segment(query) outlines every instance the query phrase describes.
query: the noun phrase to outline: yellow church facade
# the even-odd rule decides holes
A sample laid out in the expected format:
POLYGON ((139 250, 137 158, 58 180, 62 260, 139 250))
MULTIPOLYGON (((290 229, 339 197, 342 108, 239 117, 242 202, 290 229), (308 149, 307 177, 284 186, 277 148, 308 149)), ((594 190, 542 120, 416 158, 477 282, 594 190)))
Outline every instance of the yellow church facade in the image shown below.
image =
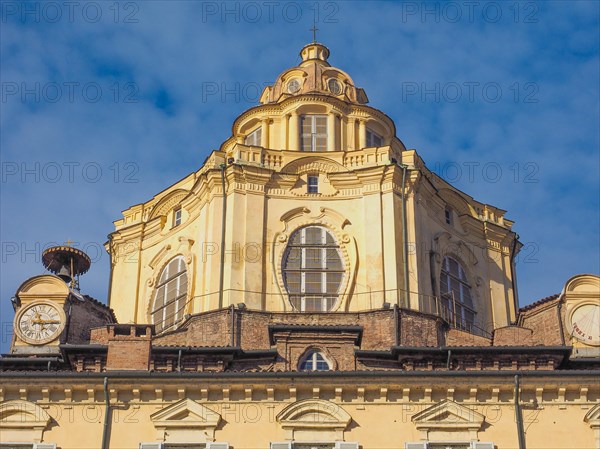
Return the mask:
POLYGON ((184 256, 189 278, 186 305, 179 310, 180 316, 241 303, 254 310, 286 311, 299 309, 285 298, 288 293, 284 278, 284 254, 295 231, 309 225, 322 227, 334 239, 341 258, 341 277, 332 304, 323 304, 320 311, 355 311, 379 308, 385 303, 431 312, 442 307, 434 299, 440 296, 438 281, 446 255, 459 262, 471 287, 475 318, 468 322, 486 331, 509 324, 516 318, 512 263, 520 245, 503 210, 479 202, 450 186, 427 169, 416 151, 408 151, 397 137, 393 121, 383 113, 366 105, 366 95, 347 74, 327 63, 328 50, 320 44, 306 46, 301 53, 303 63, 281 74, 274 85, 264 90, 261 105, 243 113, 233 124, 233 136, 209 156, 203 167, 147 202, 128 208, 110 236, 109 247, 113 261, 110 305, 123 322, 152 322, 152 297, 160 270, 176 255, 184 256), (135 302, 131 301, 132 285, 136 286, 135 302))
POLYGON ((233 123, 231 136, 194 172, 143 203, 126 209, 105 244, 111 260, 108 307, 81 292, 78 278, 90 268, 89 257, 69 246, 48 249, 41 260, 50 272, 24 281, 15 294, 15 333, 10 353, 0 357, 0 448, 283 449, 413 449, 600 448, 600 277, 584 274, 566 280, 562 292, 520 308, 516 292, 515 259, 521 245, 504 210, 480 202, 439 178, 398 138, 393 120, 368 104, 367 94, 345 72, 330 65, 328 48, 314 42, 302 48, 300 64, 285 71, 262 94, 259 105, 241 114, 233 123))

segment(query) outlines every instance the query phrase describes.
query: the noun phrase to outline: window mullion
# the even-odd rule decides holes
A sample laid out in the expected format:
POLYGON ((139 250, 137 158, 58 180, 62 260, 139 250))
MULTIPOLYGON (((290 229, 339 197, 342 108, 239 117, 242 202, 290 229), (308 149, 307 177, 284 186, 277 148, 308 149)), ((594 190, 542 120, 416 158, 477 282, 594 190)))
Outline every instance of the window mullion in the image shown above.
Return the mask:
POLYGON ((312 115, 311 118, 311 151, 316 151, 316 116, 312 115))
POLYGON ((165 284, 165 286, 163 290, 163 295, 162 302, 163 304, 161 325, 164 324, 164 323, 166 319, 167 301, 167 296, 168 284, 165 284))
POLYGON ((179 310, 179 304, 181 296, 180 297, 181 291, 181 275, 177 277, 177 286, 175 302, 175 306, 173 319, 173 323, 174 323, 178 320, 179 310))

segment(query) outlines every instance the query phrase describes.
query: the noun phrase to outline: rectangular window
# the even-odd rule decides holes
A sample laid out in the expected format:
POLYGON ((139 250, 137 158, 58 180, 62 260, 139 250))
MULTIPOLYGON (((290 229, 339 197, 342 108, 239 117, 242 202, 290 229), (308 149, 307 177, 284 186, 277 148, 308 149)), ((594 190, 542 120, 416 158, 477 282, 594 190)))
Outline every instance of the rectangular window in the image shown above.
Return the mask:
POLYGON ((174 210, 173 221, 173 227, 179 226, 181 224, 182 218, 182 212, 181 208, 174 210))
POLYGON ((318 176, 314 175, 309 175, 308 178, 307 189, 307 193, 319 193, 319 180, 318 176))
POLYGON ((445 219, 446 223, 452 225, 452 213, 451 209, 447 207, 445 210, 445 219))
POLYGON ((472 442, 470 443, 464 442, 465 443, 455 442, 444 443, 440 442, 428 442, 410 443, 406 442, 405 445, 405 449, 493 449, 497 446, 493 443, 483 442, 472 442))
POLYGON ((244 144, 248 146, 261 146, 262 132, 262 128, 259 127, 248 135, 246 137, 244 141, 244 144))
POLYGON ((367 143, 367 147, 378 147, 382 146, 383 142, 383 138, 380 135, 369 129, 367 129, 366 133, 367 143))
POLYGON ((309 151, 318 152, 327 150, 327 117, 323 115, 305 115, 301 117, 300 137, 301 139, 301 151, 309 151))
POLYGON ((201 443, 169 443, 157 442, 155 443, 140 443, 140 449, 228 449, 229 447, 228 443, 215 442, 201 443))
POLYGON ((56 449, 56 444, 52 443, 0 443, 0 449, 56 449))

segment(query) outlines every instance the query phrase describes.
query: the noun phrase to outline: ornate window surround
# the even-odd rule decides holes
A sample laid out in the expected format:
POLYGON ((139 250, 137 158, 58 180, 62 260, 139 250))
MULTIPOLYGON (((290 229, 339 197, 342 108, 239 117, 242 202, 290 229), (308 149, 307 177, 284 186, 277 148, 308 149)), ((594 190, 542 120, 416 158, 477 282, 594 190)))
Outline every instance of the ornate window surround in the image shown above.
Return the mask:
POLYGON ((183 236, 178 238, 179 245, 175 249, 170 243, 163 246, 148 264, 152 271, 150 275, 146 278, 146 283, 144 298, 145 298, 147 323, 151 323, 155 292, 155 288, 163 271, 170 261, 178 256, 182 256, 185 263, 188 278, 187 285, 186 304, 184 308, 183 314, 189 313, 192 309, 192 304, 190 300, 193 296, 194 291, 195 267, 195 257, 192 252, 193 240, 183 236))
POLYGON ((434 257, 434 262, 433 266, 436 292, 437 296, 440 296, 440 283, 443 260, 447 257, 452 257, 462 266, 471 289, 471 296, 473 304, 473 308, 476 313, 474 324, 482 328, 481 318, 485 319, 486 310, 482 308, 482 293, 481 288, 483 281, 481 277, 475 275, 475 267, 479 262, 478 258, 468 246, 463 241, 457 240, 453 240, 453 236, 449 233, 444 231, 437 234, 433 239, 434 257))
POLYGON ((474 325, 477 311, 471 295, 472 289, 468 276, 461 262, 451 255, 446 255, 442 260, 442 267, 440 271, 440 298, 442 304, 446 301, 450 301, 446 295, 453 297, 456 309, 456 314, 449 310, 450 314, 454 316, 455 323, 455 327, 465 330, 470 325, 474 325), (453 280, 458 282, 459 294, 457 299, 453 296, 451 285, 453 280), (442 273, 445 273, 446 281, 446 291, 442 295, 442 273), (451 266, 453 261, 457 266, 458 276, 452 273, 451 266), (472 312, 472 321, 467 318, 467 312, 472 312), (466 303, 466 299, 470 300, 471 304, 466 303))
POLYGON ((282 230, 275 233, 272 246, 271 259, 275 281, 281 295, 282 311, 293 311, 285 285, 283 277, 283 261, 289 238, 297 229, 312 225, 325 227, 335 238, 339 246, 339 250, 344 266, 345 271, 339 291, 338 300, 330 312, 347 311, 349 307, 349 301, 354 287, 357 267, 357 251, 356 242, 346 228, 352 224, 347 219, 333 209, 321 207, 314 214, 308 207, 300 207, 289 210, 279 218, 282 225, 282 230))
POLYGON ((331 310, 328 306, 333 300, 337 302, 339 288, 342 283, 345 272, 342 262, 337 241, 329 241, 334 239, 328 229, 322 226, 315 226, 311 225, 299 228, 291 234, 282 263, 284 270, 284 280, 289 297, 294 299, 292 306, 298 311, 315 312, 331 310), (313 308, 320 304, 318 309, 313 308))

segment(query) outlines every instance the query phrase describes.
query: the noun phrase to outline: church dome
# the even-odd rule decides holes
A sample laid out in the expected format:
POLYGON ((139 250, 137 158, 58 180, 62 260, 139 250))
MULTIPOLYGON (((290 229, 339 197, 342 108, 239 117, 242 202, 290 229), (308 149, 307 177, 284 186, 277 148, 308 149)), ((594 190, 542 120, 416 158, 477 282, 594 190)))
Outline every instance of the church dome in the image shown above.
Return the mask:
POLYGON ((351 77, 345 72, 330 65, 328 59, 330 52, 326 45, 314 42, 303 47, 300 52, 302 60, 298 66, 290 68, 280 74, 274 84, 265 88, 259 101, 263 104, 279 103, 291 97, 306 94, 314 94, 332 96, 348 103, 363 104, 369 103, 367 96, 362 88, 356 87, 351 77))

